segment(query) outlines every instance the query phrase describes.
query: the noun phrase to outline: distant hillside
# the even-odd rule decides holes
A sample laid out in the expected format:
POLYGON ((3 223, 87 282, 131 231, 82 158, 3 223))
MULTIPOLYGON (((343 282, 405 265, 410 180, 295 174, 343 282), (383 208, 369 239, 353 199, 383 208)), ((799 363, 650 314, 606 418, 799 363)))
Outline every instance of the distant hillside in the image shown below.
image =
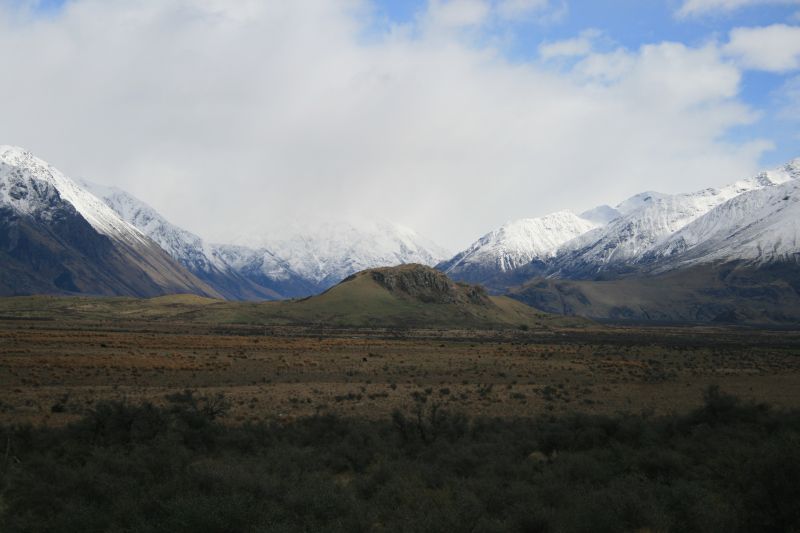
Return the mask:
POLYGON ((800 264, 792 261, 756 266, 746 263, 707 264, 655 275, 634 275, 606 280, 569 280, 553 278, 537 278, 520 287, 512 289, 509 296, 534 307, 552 313, 581 316, 598 319, 641 321, 692 322, 713 322, 720 323, 794 325, 800 322, 800 264))
POLYGON ((478 329, 515 328, 543 329, 552 326, 584 326, 588 320, 550 315, 507 297, 489 296, 481 287, 454 282, 435 269, 421 265, 405 265, 396 267, 372 269, 357 273, 320 295, 304 299, 272 302, 229 302, 188 295, 169 296, 149 299, 115 298, 83 298, 33 297, 0 299, 0 315, 4 317, 56 318, 62 320, 94 320, 101 321, 163 319, 219 324, 315 324, 329 326, 425 327, 474 328, 478 329))

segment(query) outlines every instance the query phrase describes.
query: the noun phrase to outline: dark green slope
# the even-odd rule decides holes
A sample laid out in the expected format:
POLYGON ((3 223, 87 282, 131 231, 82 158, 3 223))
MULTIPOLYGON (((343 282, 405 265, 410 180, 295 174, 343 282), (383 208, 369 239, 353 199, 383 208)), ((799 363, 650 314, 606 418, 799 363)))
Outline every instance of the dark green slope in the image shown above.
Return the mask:
POLYGON ((124 295, 146 297, 174 293, 193 293, 208 296, 219 296, 219 294, 174 261, 154 243, 133 245, 113 240, 99 233, 72 207, 63 202, 47 212, 47 219, 42 219, 18 214, 8 207, 0 207, 0 295, 60 294, 124 295))
POLYGON ((734 263, 703 265, 683 270, 653 275, 644 273, 626 276, 611 280, 570 280, 537 278, 509 291, 509 296, 546 312, 614 320, 684 322, 713 322, 755 324, 800 324, 800 265, 791 262, 758 266, 734 263))
POLYGON ((309 324, 327 326, 339 326, 482 328, 546 328, 552 326, 585 326, 586 320, 547 314, 507 297, 490 296, 480 287, 453 282, 442 273, 421 264, 366 270, 354 275, 320 295, 304 299, 269 302, 230 302, 187 295, 145 299, 123 298, 75 298, 37 297, 0 299, 0 315, 8 317, 24 317, 43 318, 55 316, 65 320, 119 320, 164 319, 213 324, 309 324))

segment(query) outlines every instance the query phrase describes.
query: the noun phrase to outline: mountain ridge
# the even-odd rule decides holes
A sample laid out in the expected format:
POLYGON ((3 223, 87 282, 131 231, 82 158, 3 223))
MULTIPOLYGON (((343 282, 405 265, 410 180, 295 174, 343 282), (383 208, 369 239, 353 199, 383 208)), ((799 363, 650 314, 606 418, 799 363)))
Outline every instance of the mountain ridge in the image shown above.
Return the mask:
POLYGON ((104 295, 122 294, 136 296, 152 296, 169 292, 188 292, 211 296, 220 296, 217 292, 177 264, 157 245, 132 226, 120 218, 104 204, 50 165, 17 147, 1 146, 0 151, 0 255, 3 259, 0 269, 0 291, 4 294, 55 293, 84 293, 104 295))

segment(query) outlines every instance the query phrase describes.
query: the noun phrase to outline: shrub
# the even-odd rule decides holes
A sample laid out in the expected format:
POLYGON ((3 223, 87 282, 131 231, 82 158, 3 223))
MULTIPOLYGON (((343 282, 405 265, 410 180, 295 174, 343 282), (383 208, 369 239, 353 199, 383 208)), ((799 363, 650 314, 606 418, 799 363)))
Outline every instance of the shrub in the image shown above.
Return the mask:
POLYGON ((224 425, 225 398, 203 398, 187 392, 172 396, 166 406, 100 403, 80 421, 66 428, 0 427, 0 509, 2 532, 43 531, 509 531, 532 532, 610 531, 800 532, 800 414, 745 403, 709 388, 703 407, 685 416, 551 416, 532 419, 472 419, 448 412, 427 397, 388 419, 376 421, 317 416, 286 423, 224 425))

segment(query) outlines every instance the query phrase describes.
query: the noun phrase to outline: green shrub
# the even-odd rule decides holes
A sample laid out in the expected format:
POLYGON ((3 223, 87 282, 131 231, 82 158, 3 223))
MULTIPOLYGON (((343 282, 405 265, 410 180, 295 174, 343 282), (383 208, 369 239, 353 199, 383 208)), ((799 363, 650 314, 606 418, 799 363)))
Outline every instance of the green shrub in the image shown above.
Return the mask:
POLYGON ((533 419, 472 419, 445 411, 429 398, 381 422, 319 415, 285 424, 226 425, 224 397, 201 398, 189 392, 171 396, 166 407, 117 403, 100 404, 77 423, 65 428, 0 427, 0 444, 6 443, 0 468, 0 530, 11 533, 27 531, 201 531, 476 531, 563 532, 595 531, 758 532, 800 531, 800 414, 748 404, 710 388, 703 407, 685 416, 552 416, 533 419))

